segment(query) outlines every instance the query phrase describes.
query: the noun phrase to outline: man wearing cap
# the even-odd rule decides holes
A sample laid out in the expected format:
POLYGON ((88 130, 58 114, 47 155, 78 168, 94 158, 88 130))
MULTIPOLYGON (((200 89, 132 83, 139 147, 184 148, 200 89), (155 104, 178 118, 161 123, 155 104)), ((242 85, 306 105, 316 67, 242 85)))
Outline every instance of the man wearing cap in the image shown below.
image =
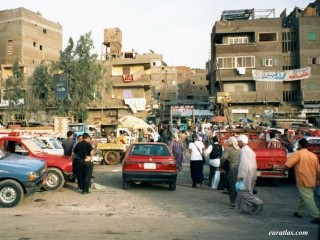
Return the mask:
POLYGON ((239 190, 237 195, 236 204, 237 208, 242 212, 251 212, 255 211, 256 213, 260 213, 263 208, 263 201, 253 195, 253 190, 257 176, 257 172, 256 155, 254 151, 248 146, 248 137, 243 134, 237 138, 239 147, 241 148, 240 153, 240 161, 238 170, 237 181, 243 183, 245 189, 239 190))

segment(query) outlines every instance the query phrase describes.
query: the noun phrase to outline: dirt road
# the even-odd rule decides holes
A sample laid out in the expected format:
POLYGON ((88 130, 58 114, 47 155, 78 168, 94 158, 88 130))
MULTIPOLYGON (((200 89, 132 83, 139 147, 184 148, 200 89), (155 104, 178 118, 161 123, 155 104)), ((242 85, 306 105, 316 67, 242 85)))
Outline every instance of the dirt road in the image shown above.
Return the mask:
MULTIPOLYGON (((189 164, 185 163, 183 171, 179 174, 176 191, 170 191, 166 185, 133 185, 127 190, 122 190, 121 171, 121 164, 112 166, 94 166, 94 182, 106 188, 102 189, 91 189, 91 194, 83 195, 77 190, 75 183, 69 183, 61 190, 54 192, 38 192, 34 196, 26 197, 19 207, 8 209, 1 209, 1 216, 0 239, 30 240, 41 239, 62 239, 66 240, 73 239, 168 239, 263 239, 318 239, 318 226, 310 223, 311 218, 307 214, 301 219, 292 217, 297 198, 297 191, 294 185, 281 183, 278 187, 264 186, 258 186, 258 195, 265 203, 265 207, 261 215, 249 214, 241 214, 236 210, 228 207, 228 196, 219 191, 206 187, 196 189, 191 187, 189 164), (295 235, 275 236, 269 235, 271 231, 281 231, 273 234, 306 234, 301 231, 306 231, 308 235, 299 236, 295 235)), ((208 172, 208 166, 205 166, 206 172, 206 176, 208 172)))

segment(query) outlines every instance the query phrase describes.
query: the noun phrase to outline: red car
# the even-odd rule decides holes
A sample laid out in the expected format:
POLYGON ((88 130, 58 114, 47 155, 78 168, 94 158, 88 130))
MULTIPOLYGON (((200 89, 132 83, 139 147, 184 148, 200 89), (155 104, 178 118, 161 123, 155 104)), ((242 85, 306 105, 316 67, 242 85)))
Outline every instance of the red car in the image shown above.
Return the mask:
POLYGON ((47 190, 56 190, 60 189, 64 185, 66 181, 71 180, 73 171, 72 163, 67 156, 62 156, 52 155, 44 152, 41 148, 32 138, 28 137, 20 136, 16 133, 13 133, 6 136, 0 138, 0 148, 1 148, 8 152, 27 156, 36 158, 41 159, 45 161, 47 165, 47 174, 46 181, 43 187, 47 190))
POLYGON ((177 169, 176 164, 174 157, 169 149, 166 144, 162 143, 151 143, 135 143, 131 144, 126 153, 125 157, 123 161, 122 175, 123 181, 123 189, 128 189, 129 182, 140 182, 161 183, 165 183, 169 184, 169 190, 176 190, 177 169))

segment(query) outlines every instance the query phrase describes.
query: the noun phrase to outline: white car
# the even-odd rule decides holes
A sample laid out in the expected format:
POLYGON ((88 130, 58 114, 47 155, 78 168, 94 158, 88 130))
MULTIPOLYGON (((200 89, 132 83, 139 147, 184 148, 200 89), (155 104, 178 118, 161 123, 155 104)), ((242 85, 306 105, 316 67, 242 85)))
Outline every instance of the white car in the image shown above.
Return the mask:
POLYGON ((44 136, 43 136, 36 137, 41 140, 46 147, 45 149, 42 149, 46 152, 50 154, 59 155, 64 155, 64 150, 62 146, 62 145, 58 139, 54 137, 44 136))
MULTIPOLYGON (((304 138, 311 144, 320 144, 320 137, 310 136, 306 136, 302 137, 304 138)), ((297 139, 293 141, 293 151, 297 151, 298 145, 298 143, 300 139, 297 139)))

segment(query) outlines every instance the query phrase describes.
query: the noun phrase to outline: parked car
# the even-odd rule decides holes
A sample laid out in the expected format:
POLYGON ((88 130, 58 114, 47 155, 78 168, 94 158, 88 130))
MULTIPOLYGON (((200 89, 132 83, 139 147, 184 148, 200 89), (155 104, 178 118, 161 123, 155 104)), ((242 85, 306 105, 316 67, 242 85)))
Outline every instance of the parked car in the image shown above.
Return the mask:
POLYGON ((36 137, 41 140, 46 147, 44 150, 45 152, 56 155, 60 155, 60 156, 64 155, 64 150, 61 143, 57 138, 48 136, 38 136, 40 137, 36 137))
MULTIPOLYGON (((308 142, 310 144, 319 144, 320 146, 320 137, 308 136, 306 136, 302 137, 305 138, 308 142)), ((297 140, 294 140, 292 144, 293 144, 293 150, 296 151, 297 151, 298 145, 298 143, 300 139, 295 139, 297 140)))
MULTIPOLYGON (((0 138, 0 148, 6 149, 8 152, 36 158, 41 159, 46 161, 47 167, 47 176, 46 181, 43 187, 47 190, 58 190, 64 186, 65 182, 73 179, 73 170, 72 163, 67 156, 59 156, 51 154, 46 153, 36 142, 38 140, 28 136, 21 136, 17 133, 13 132, 6 136, 0 138)), ((38 139, 41 143, 41 140, 38 139)))
POLYGON ((123 189, 128 189, 130 182, 139 182, 160 183, 164 183, 169 184, 169 190, 176 190, 177 169, 176 164, 174 157, 166 144, 162 143, 155 143, 151 142, 149 143, 132 143, 129 147, 124 158, 122 171, 123 189))
POLYGON ((16 154, 11 154, 4 151, 0 149, 0 206, 3 207, 8 208, 17 206, 22 200, 24 196, 32 195, 33 194, 42 187, 45 181, 47 170, 45 161, 30 157, 20 155, 16 154))

